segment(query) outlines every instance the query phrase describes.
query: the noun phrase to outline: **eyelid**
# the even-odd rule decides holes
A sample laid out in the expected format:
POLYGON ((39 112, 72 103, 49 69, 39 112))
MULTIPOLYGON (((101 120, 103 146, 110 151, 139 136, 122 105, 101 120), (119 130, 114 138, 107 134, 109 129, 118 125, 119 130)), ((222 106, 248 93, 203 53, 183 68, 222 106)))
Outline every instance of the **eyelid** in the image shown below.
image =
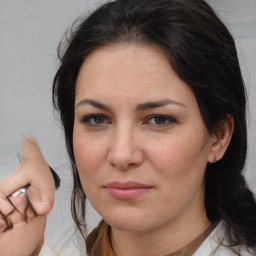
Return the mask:
POLYGON ((102 114, 90 114, 85 116, 81 119, 81 123, 86 124, 88 126, 95 127, 99 127, 105 125, 109 120, 106 115, 102 114), (105 121, 103 123, 97 124, 93 124, 89 122, 91 118, 95 118, 96 117, 100 117, 105 118, 105 121))
MULTIPOLYGON (((178 121, 173 117, 168 115, 160 114, 151 114, 145 118, 142 124, 145 125, 149 125, 157 127, 163 127, 168 126, 178 121), (153 123, 149 122, 155 118, 162 118, 166 120, 163 124, 155 122, 156 123, 153 123)), ((83 116, 80 121, 80 122, 86 126, 93 127, 102 127, 105 125, 111 124, 111 119, 110 121, 109 117, 104 114, 89 114, 84 116, 83 116), (97 123, 96 124, 95 119, 92 118, 98 118, 96 117, 100 117, 104 119, 103 122, 97 123)))
POLYGON ((151 115, 146 118, 146 122, 148 122, 148 121, 153 119, 154 118, 158 118, 158 117, 162 118, 166 118, 167 121, 170 121, 166 124, 150 124, 152 125, 161 127, 161 126, 163 127, 171 124, 175 122, 177 122, 177 121, 174 117, 166 115, 160 114, 154 114, 152 115, 151 115))

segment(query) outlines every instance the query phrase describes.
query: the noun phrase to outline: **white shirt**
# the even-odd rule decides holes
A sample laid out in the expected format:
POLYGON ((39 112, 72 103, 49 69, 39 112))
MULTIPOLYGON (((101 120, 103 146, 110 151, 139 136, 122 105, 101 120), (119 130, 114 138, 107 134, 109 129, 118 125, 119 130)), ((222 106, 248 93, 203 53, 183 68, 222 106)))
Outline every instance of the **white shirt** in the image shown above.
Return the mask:
MULTIPOLYGON (((217 225, 217 226, 205 240, 193 255, 194 256, 238 256, 234 253, 228 248, 220 244, 224 237, 225 236, 222 222, 217 225)), ((77 252, 73 252, 71 253, 69 249, 63 249, 60 254, 59 254, 55 252, 46 245, 44 245, 41 250, 39 256, 76 256, 80 255, 78 251, 77 252)), ((244 249, 241 247, 237 247, 241 256, 255 256, 256 254, 256 248, 249 253, 244 249)))
POLYGON ((45 244, 44 244, 40 251, 39 256, 58 256, 57 253, 56 253, 50 248, 45 244))
MULTIPOLYGON (((73 246, 68 247, 64 247, 60 249, 56 250, 56 251, 49 247, 45 244, 41 249, 39 256, 81 256, 81 255, 78 249, 77 249, 73 246)), ((82 254, 85 256, 88 254, 82 254)))
MULTIPOLYGON (((223 224, 221 221, 205 240, 193 255, 194 256, 238 256, 228 248, 226 246, 220 245, 222 241, 225 243, 225 236, 223 224)), ((255 256, 256 254, 256 248, 250 253, 246 251, 243 247, 237 247, 234 249, 238 249, 241 256, 255 256)))

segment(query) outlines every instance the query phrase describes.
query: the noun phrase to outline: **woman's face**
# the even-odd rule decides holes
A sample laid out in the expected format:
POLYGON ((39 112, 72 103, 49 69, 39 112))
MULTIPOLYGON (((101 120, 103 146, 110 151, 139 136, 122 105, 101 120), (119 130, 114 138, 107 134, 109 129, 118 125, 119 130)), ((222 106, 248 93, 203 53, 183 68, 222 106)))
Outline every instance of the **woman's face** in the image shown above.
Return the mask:
POLYGON ((75 114, 73 141, 75 159, 83 188, 89 200, 98 213, 114 228, 127 231, 149 231, 170 225, 183 224, 192 219, 205 214, 204 205, 204 174, 207 162, 213 158, 211 150, 213 139, 206 131, 196 100, 190 88, 175 74, 162 52, 157 47, 134 44, 115 44, 97 50, 87 57, 82 66, 76 83, 75 114))

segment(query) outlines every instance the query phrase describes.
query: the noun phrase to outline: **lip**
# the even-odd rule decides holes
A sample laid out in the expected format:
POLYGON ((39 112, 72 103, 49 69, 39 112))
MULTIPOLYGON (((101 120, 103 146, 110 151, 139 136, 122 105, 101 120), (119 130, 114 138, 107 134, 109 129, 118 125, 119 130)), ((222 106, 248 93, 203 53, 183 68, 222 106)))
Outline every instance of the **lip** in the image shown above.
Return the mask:
POLYGON ((132 181, 122 183, 122 182, 115 181, 115 182, 108 183, 108 184, 103 187, 106 188, 109 194, 113 197, 118 200, 131 200, 135 199, 139 197, 143 194, 147 192, 152 189, 152 186, 132 181))

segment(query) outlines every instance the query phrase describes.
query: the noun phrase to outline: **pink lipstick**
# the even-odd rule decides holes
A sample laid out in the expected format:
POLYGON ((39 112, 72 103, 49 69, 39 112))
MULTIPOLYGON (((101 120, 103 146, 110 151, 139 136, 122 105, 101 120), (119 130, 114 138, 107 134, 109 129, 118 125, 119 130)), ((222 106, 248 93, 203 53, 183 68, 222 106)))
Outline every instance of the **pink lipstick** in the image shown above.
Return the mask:
POLYGON ((112 197, 119 200, 132 200, 137 198, 141 195, 149 191, 152 187, 148 185, 146 185, 139 183, 131 181, 129 182, 122 183, 120 182, 113 182, 109 183, 105 186, 104 186, 112 197))

